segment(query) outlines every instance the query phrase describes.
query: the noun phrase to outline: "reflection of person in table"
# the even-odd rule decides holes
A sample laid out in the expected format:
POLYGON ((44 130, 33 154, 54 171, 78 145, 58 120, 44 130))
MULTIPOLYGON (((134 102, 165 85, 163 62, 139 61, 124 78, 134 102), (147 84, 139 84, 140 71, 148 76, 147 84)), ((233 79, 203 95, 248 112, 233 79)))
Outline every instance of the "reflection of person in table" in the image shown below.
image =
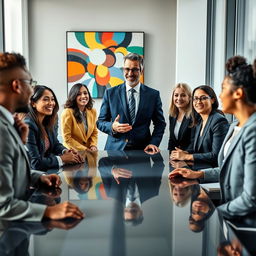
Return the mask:
POLYGON ((212 202, 205 191, 198 185, 194 185, 191 200, 191 213, 189 219, 189 228, 194 232, 201 232, 203 229, 205 225, 206 220, 208 220, 213 213, 215 208, 212 202))
POLYGON ((123 213, 123 217, 127 222, 131 222, 136 225, 142 221, 142 211, 141 204, 147 200, 157 195, 158 195, 161 182, 162 173, 164 168, 163 159, 160 153, 152 156, 140 151, 115 152, 115 156, 111 151, 108 151, 108 157, 101 158, 99 161, 99 168, 105 189, 108 197, 114 198, 122 204, 124 208, 123 213), (153 165, 151 165, 151 160, 153 161, 153 165))
POLYGON ((184 186, 179 186, 179 184, 170 183, 172 182, 170 181, 169 180, 170 194, 172 199, 176 206, 177 205, 179 207, 184 207, 188 202, 191 197, 192 192, 192 188, 191 186, 187 186, 183 187, 184 186))
POLYGON ((66 183, 78 193, 78 195, 81 195, 86 193, 90 190, 93 185, 93 180, 97 175, 97 156, 98 154, 95 150, 94 152, 84 151, 85 152, 80 152, 81 157, 83 158, 85 162, 83 164, 64 166, 63 171, 63 173, 66 183))
POLYGON ((49 220, 41 222, 14 222, 0 221, 0 231, 1 229, 5 230, 0 234, 0 255, 3 256, 11 256, 9 255, 20 256, 18 255, 24 256, 29 255, 29 247, 30 239, 31 235, 46 235, 50 231, 55 228, 66 230, 68 230, 73 228, 82 220, 78 220, 69 218, 65 220, 49 220))
POLYGON ((216 255, 221 256, 241 256, 242 254, 242 246, 240 242, 236 239, 235 239, 230 242, 225 242, 221 243, 217 250, 218 254, 216 255))

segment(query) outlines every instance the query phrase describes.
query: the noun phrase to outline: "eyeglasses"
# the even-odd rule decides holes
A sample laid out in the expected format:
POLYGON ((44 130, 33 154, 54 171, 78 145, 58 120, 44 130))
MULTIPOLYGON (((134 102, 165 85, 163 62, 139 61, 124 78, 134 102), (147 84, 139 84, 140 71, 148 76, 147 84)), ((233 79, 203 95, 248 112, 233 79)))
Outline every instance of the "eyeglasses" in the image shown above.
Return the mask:
POLYGON ((37 85, 37 81, 36 81, 32 79, 28 80, 29 79, 17 79, 24 82, 28 84, 33 87, 37 85))
POLYGON ((211 99, 211 97, 209 96, 203 96, 199 97, 195 97, 193 98, 193 102, 196 102, 201 101, 199 102, 205 101, 209 99, 211 99))
POLYGON ((138 68, 131 68, 133 69, 127 68, 122 68, 124 72, 129 73, 130 70, 132 73, 136 73, 140 71, 140 69, 138 68))

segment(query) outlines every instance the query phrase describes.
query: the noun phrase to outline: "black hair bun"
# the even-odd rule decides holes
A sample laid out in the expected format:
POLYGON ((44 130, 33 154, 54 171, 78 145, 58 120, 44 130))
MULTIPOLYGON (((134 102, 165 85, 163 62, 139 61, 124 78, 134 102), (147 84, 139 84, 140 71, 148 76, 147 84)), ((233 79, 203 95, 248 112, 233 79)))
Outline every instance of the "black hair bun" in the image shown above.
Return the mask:
POLYGON ((233 73, 237 71, 237 68, 239 68, 243 66, 247 66, 247 63, 245 58, 241 56, 235 56, 227 60, 226 65, 226 69, 228 73, 233 73))

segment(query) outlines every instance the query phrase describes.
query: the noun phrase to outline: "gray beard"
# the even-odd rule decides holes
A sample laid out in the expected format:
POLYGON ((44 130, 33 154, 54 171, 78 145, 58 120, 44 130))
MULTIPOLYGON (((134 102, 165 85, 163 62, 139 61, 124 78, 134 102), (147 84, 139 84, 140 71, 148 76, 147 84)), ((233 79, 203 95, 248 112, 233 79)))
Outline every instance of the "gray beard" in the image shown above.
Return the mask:
POLYGON ((130 82, 126 80, 127 81, 125 81, 127 85, 131 87, 135 87, 139 82, 139 79, 138 81, 130 82))

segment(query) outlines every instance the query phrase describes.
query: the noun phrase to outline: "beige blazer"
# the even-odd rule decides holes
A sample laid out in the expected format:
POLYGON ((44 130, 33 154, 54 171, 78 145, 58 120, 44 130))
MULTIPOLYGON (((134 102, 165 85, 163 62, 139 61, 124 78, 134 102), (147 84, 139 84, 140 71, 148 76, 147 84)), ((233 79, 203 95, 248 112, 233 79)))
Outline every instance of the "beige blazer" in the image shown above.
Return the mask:
POLYGON ((87 110, 86 109, 88 128, 87 134, 86 132, 83 123, 78 123, 75 118, 73 113, 73 109, 69 108, 65 108, 61 115, 61 126, 63 141, 63 145, 68 148, 72 148, 80 151, 85 150, 90 147, 93 146, 97 146, 98 135, 98 131, 96 126, 96 122, 97 114, 95 109, 87 110))

